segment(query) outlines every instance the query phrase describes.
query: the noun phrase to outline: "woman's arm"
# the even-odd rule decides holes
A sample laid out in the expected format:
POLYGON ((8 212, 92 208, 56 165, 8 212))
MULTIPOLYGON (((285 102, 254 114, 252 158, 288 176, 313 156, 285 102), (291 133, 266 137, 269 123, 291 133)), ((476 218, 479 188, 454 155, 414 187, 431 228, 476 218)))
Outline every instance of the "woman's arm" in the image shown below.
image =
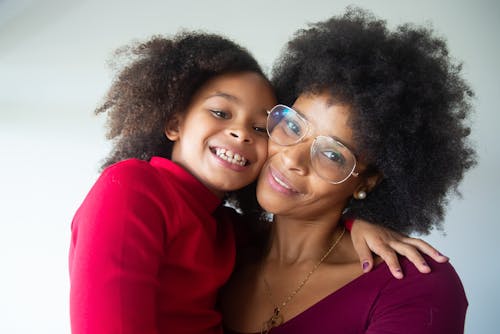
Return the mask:
POLYGON ((397 254, 407 257, 417 268, 421 273, 430 273, 431 269, 421 254, 426 254, 438 262, 442 263, 448 261, 448 258, 442 254, 429 244, 421 239, 408 237, 397 232, 384 227, 366 222, 362 220, 350 220, 346 222, 346 227, 351 231, 351 235, 354 247, 359 257, 362 268, 365 273, 370 271, 373 267, 373 257, 372 252, 378 255, 385 261, 394 277, 400 279, 404 277, 404 275, 398 260, 397 254))

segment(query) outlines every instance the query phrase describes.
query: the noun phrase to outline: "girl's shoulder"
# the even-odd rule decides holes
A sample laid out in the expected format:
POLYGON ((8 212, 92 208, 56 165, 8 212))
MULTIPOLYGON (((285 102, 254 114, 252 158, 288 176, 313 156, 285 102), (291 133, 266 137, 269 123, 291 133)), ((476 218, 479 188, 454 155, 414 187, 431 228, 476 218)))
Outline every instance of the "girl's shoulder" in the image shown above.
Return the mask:
POLYGON ((110 179, 116 182, 123 182, 131 184, 140 183, 142 184, 151 182, 155 183, 160 176, 157 168, 148 161, 132 158, 129 159, 123 160, 113 164, 104 169, 101 175, 101 178, 110 179))
POLYGON ((141 160, 136 158, 131 158, 129 159, 123 160, 115 163, 107 167, 103 170, 102 174, 123 175, 128 175, 132 174, 133 175, 139 173, 144 173, 152 169, 152 167, 148 161, 141 160))

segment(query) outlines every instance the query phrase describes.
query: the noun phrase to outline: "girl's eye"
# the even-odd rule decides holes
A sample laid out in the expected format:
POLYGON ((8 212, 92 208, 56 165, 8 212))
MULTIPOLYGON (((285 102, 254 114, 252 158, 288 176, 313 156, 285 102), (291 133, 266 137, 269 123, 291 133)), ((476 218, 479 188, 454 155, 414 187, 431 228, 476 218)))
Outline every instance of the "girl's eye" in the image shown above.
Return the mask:
POLYGON ((210 110, 210 111, 215 117, 223 119, 228 119, 230 118, 230 114, 224 111, 220 110, 210 110))
POLYGON ((266 133, 267 131, 265 125, 264 127, 254 126, 253 129, 258 132, 262 133, 266 133))

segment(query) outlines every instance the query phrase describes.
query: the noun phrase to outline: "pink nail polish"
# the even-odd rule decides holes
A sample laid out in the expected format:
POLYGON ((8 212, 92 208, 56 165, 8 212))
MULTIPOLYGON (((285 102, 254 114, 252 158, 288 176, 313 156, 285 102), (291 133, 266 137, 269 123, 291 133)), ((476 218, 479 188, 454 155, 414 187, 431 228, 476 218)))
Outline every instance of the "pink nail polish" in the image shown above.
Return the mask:
POLYGON ((362 264, 362 268, 364 272, 365 271, 367 270, 369 266, 369 262, 368 261, 364 261, 362 264))

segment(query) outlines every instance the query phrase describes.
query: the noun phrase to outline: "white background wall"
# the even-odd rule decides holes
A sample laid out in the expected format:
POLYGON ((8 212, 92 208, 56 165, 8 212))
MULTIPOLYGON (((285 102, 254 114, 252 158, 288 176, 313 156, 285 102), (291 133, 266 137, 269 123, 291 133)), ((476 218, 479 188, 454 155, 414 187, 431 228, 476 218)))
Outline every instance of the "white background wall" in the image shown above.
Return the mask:
MULTIPOLYGON (((106 91, 112 77, 106 63, 114 49, 135 39, 142 39, 154 34, 171 34, 182 28, 202 29, 225 34, 249 48, 265 68, 269 69, 282 46, 296 29, 341 12, 350 1, 220 0, 145 1, 61 0, 0 0, 0 333, 69 333, 67 256, 72 215, 97 176, 98 165, 109 147, 104 138, 103 118, 93 116, 93 110, 106 91)), ((498 1, 379 0, 354 2, 387 19, 391 26, 406 21, 421 23, 432 21, 436 30, 447 36, 452 54, 465 62, 465 74, 477 94, 473 133, 480 159, 480 165, 467 176, 462 186, 463 198, 451 201, 445 225, 447 235, 436 233, 426 238, 451 258, 463 281, 470 303, 466 324, 466 333, 498 333, 499 283, 499 248, 497 242, 500 231, 497 214, 499 208, 500 164, 498 100, 500 93, 500 37, 500 5, 498 1)))

